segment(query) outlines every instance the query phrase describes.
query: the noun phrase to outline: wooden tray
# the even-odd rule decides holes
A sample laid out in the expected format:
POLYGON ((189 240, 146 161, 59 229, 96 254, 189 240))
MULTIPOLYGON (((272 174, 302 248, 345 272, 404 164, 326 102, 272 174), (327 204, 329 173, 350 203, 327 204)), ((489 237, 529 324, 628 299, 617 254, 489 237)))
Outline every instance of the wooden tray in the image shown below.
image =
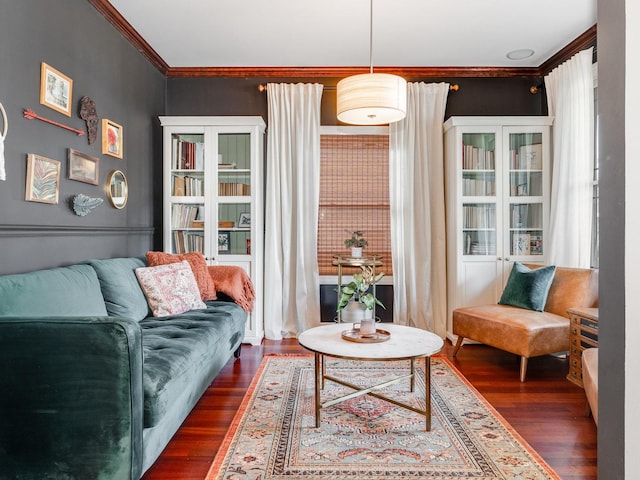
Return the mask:
POLYGON ((360 343, 380 343, 389 340, 390 336, 390 332, 380 329, 376 329, 376 332, 372 334, 361 334, 358 327, 350 330, 346 330, 342 332, 342 338, 348 341, 360 343))

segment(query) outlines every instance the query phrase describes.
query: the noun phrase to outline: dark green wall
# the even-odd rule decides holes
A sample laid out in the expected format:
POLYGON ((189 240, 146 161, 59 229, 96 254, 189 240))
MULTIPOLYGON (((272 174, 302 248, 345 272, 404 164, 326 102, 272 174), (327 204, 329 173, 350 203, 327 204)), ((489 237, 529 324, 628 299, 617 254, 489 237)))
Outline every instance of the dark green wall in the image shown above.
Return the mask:
MULTIPOLYGON (((318 82, 334 88, 339 78, 255 78, 171 78, 167 80, 167 115, 260 115, 268 122, 267 94, 258 90, 259 84, 276 83, 318 82)), ((533 95, 529 92, 529 87, 540 83, 540 77, 523 78, 448 78, 444 79, 424 78, 407 78, 408 81, 440 82, 445 81, 451 84, 458 84, 460 88, 458 92, 449 92, 445 117, 455 115, 546 115, 546 99, 543 92, 533 95)), ((336 89, 325 89, 322 96, 321 113, 321 125, 336 125, 336 89)))
MULTIPOLYGON (((5 143, 8 180, 0 183, 0 274, 17 272, 68 264, 94 257, 140 255, 150 248, 161 248, 161 132, 157 115, 260 115, 267 121, 267 96, 257 88, 260 83, 279 82, 319 81, 328 86, 336 86, 337 78, 206 78, 166 79, 85 0, 0 0, 0 98, 9 116, 9 132, 5 143), (40 115, 76 128, 85 128, 77 113, 78 101, 85 94, 94 99, 99 115, 124 126, 124 160, 100 154, 100 135, 95 145, 88 145, 87 138, 38 121, 24 119, 21 112, 28 107, 40 115), (27 153, 39 154, 62 162, 59 205, 50 205, 24 201, 27 153), (40 64, 44 61, 73 79, 73 114, 70 118, 39 104, 40 64), (100 158, 100 187, 67 179, 67 154, 69 147, 100 158), (104 187, 108 173, 116 168, 125 171, 130 185, 129 203, 123 211, 112 208, 106 199, 104 187), (78 193, 105 199, 104 203, 86 217, 75 216, 68 202, 78 193)), ((487 78, 408 78, 409 81, 446 81, 460 84, 460 91, 450 93, 446 115, 544 115, 545 104, 543 95, 530 95, 529 85, 540 83, 538 78, 495 79, 487 78)), ((334 89, 323 93, 322 124, 336 124, 334 89)))
POLYGON ((85 0, 0 0, 0 100, 8 113, 9 129, 5 144, 7 180, 0 183, 0 273, 10 273, 68 264, 94 257, 140 255, 153 245, 154 219, 160 218, 161 201, 154 193, 153 183, 160 181, 161 160, 154 155, 161 150, 161 131, 156 117, 164 112, 165 78, 85 0), (101 155, 100 134, 95 144, 89 146, 87 138, 42 122, 23 118, 23 110, 28 107, 42 116, 75 128, 85 128, 77 113, 78 100, 86 94, 96 102, 98 114, 124 126, 124 159, 101 155), (26 156, 29 152, 62 161, 59 204, 53 205, 25 201, 26 156), (73 79, 72 117, 68 117, 39 103, 41 61, 46 63, 73 79), (96 186, 67 179, 67 154, 69 147, 99 158, 100 185, 96 186), (130 193, 128 205, 122 210, 113 209, 106 198, 104 187, 109 171, 122 169, 128 178, 130 193), (75 216, 68 202, 77 193, 104 198, 104 203, 86 217, 75 216))

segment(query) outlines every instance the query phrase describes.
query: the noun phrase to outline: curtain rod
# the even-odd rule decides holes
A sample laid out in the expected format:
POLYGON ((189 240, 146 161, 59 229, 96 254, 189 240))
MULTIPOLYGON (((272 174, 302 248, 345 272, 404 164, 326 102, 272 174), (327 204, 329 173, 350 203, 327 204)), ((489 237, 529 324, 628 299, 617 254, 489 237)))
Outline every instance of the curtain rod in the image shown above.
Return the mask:
MULTIPOLYGON (((267 90, 267 84, 259 84, 257 89, 261 92, 263 92, 267 90)), ((454 85, 450 85, 449 90, 455 92, 459 90, 459 85, 457 84, 452 84, 454 85)), ((336 86, 324 86, 324 90, 331 91, 336 90, 336 86)))

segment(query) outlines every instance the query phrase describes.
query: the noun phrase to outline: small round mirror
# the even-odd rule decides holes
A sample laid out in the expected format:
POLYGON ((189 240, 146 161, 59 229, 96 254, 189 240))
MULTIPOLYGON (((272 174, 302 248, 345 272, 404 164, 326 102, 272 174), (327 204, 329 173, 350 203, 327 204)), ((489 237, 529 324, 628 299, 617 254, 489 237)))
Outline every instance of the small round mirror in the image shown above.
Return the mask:
POLYGON ((108 177, 107 186, 107 194, 112 205, 117 209, 121 209, 125 207, 128 197, 128 187, 126 178, 123 172, 119 170, 112 171, 108 177))

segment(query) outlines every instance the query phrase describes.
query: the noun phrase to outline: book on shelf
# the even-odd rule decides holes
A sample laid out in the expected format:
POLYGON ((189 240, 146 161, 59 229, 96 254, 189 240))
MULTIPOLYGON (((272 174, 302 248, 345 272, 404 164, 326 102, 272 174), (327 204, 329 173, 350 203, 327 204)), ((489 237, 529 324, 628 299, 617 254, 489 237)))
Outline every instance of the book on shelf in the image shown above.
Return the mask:
POLYGON ((471 145, 467 145, 463 143, 462 162, 463 162, 462 167, 465 170, 495 170, 495 155, 494 151, 479 147, 474 147, 471 145))
POLYGON ((525 145, 521 146, 519 150, 520 168, 531 170, 542 170, 542 144, 538 143, 538 144, 525 145))
POLYGON ((218 163, 218 169, 224 170, 227 169, 235 169, 236 167, 236 163, 218 163))
POLYGON ((463 196, 495 196, 495 180, 491 179, 479 178, 466 178, 466 177, 462 179, 463 183, 463 196))
POLYGON ((218 196, 250 196, 251 192, 250 185, 241 183, 219 183, 218 188, 218 196))
POLYGON ((542 144, 532 144, 520 146, 518 150, 510 150, 509 154, 510 156, 510 166, 512 170, 542 170, 543 166, 542 150, 542 144))
POLYGON ((493 205, 463 205, 463 222, 464 228, 477 229, 486 229, 484 228, 494 229, 496 224, 495 209, 493 205))
POLYGON ((543 253, 543 248, 542 235, 532 235, 534 234, 530 235, 530 255, 542 255, 543 253))
POLYGON ((202 178, 184 175, 182 176, 178 175, 174 175, 173 179, 174 183, 173 188, 173 196, 202 196, 204 191, 204 183, 202 178))
POLYGON ((172 168, 179 170, 204 170, 204 143, 185 140, 175 135, 172 139, 172 168))
POLYGON ((197 232, 173 231, 174 249, 174 253, 181 254, 195 252, 204 252, 204 234, 197 232))
POLYGON ((541 229, 543 222, 542 204, 536 203, 530 204, 511 204, 511 228, 520 228, 541 229))
POLYGON ((185 177, 183 176, 174 176, 173 179, 174 180, 173 193, 174 196, 184 196, 185 194, 185 177))
POLYGON ((195 220, 201 221, 203 218, 203 206, 183 204, 174 204, 172 207, 172 212, 171 225, 175 228, 190 228, 195 220))
POLYGON ((465 235, 463 249, 464 255, 496 255, 496 247, 495 236, 489 232, 485 232, 480 234, 468 232, 465 235))

